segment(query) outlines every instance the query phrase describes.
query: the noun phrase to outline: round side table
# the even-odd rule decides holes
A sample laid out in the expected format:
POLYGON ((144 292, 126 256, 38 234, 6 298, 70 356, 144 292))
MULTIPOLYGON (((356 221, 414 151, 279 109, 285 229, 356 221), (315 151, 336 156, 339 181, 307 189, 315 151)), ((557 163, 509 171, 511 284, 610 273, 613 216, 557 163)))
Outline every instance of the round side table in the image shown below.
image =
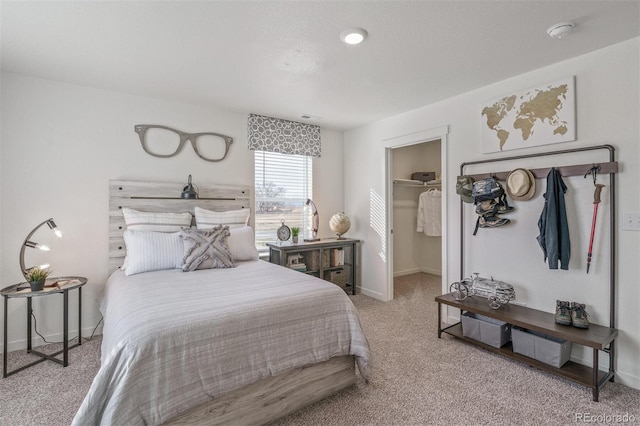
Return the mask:
POLYGON ((22 370, 46 360, 53 361, 60 364, 65 368, 68 364, 68 350, 82 344, 81 325, 82 312, 81 307, 82 298, 81 293, 82 288, 87 282, 87 278, 74 276, 69 276, 65 277, 60 277, 50 278, 46 280, 44 289, 40 291, 32 291, 28 282, 23 282, 6 287, 0 290, 0 295, 4 296, 4 322, 3 379, 22 370), (61 293, 63 296, 63 349, 53 354, 45 354, 32 349, 32 323, 31 319, 32 309, 32 298, 37 297, 42 297, 61 293), (42 358, 7 373, 8 329, 8 299, 27 298, 27 352, 38 356, 42 358), (77 344, 69 347, 68 330, 68 291, 78 289, 78 320, 79 340, 77 344), (56 355, 63 354, 63 359, 58 359, 56 355))

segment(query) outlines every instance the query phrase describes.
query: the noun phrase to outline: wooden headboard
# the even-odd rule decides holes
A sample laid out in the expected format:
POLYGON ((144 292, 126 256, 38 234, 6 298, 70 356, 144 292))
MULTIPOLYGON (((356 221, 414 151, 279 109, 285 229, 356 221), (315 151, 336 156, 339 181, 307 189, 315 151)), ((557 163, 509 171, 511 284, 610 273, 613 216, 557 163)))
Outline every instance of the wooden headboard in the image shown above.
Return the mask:
MULTIPOLYGON (((199 199, 181 199, 180 195, 186 183, 109 180, 109 272, 113 271, 122 265, 126 254, 126 247, 124 243, 123 234, 126 227, 121 208, 126 207, 142 211, 155 212, 189 212, 193 215, 195 206, 214 211, 224 211, 250 208, 250 185, 238 185, 196 184, 199 194, 199 199)), ((249 219, 253 224, 253 216, 249 219)))

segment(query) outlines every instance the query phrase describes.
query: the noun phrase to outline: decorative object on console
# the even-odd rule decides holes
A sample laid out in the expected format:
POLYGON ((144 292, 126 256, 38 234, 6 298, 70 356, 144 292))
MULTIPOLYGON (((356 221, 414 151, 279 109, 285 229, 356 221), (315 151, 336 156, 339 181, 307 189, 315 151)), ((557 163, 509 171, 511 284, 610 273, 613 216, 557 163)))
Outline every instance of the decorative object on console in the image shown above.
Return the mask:
POLYGON ((281 220, 281 225, 277 230, 277 235, 278 239, 282 242, 286 241, 290 238, 291 234, 291 229, 286 225, 284 220, 281 220))
POLYGON ((312 210, 313 219, 312 226, 312 236, 308 239, 304 239, 305 242, 315 242, 321 240, 317 236, 318 231, 319 227, 319 218, 318 211, 315 205, 311 199, 307 199, 305 204, 311 206, 312 210))
POLYGON ((230 147, 233 142, 233 138, 222 134, 213 132, 191 133, 183 132, 166 126, 158 125, 135 125, 134 130, 139 136, 143 148, 146 153, 155 157, 164 158, 173 157, 179 153, 187 141, 190 141, 193 148, 197 155, 205 161, 216 162, 224 160, 228 153, 230 147), (148 135, 152 132, 152 136, 148 135))
POLYGON ((197 199, 198 197, 198 193, 197 191, 192 184, 192 177, 190 174, 188 177, 188 184, 184 187, 182 192, 181 194, 181 198, 186 199, 197 199))
POLYGON ((298 242, 299 227, 293 227, 291 228, 292 242, 295 244, 299 243, 298 242))
POLYGON ((350 228, 351 222, 348 216, 343 212, 342 213, 338 213, 332 216, 329 222, 329 226, 332 231, 337 234, 337 239, 343 239, 342 235, 346 233, 350 228))
MULTIPOLYGON (((30 239, 39 228, 46 223, 58 238, 62 238, 62 232, 57 226, 52 218, 49 219, 44 221, 35 227, 27 236, 22 244, 19 256, 20 268, 23 275, 25 279, 29 280, 28 274, 31 268, 26 268, 24 261, 24 256, 26 247, 38 249, 44 251, 49 251, 50 249, 48 246, 39 244, 34 242, 30 241, 30 239)), ((40 268, 45 269, 49 267, 49 265, 41 265, 40 268)))

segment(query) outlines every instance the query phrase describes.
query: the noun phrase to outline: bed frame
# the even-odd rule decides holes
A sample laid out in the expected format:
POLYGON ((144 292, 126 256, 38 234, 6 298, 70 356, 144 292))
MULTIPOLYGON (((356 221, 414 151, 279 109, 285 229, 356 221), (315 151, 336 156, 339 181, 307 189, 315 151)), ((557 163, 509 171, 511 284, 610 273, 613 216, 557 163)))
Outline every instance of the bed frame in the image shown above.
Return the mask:
MULTIPOLYGON (((355 361, 353 356, 340 356, 328 361, 292 370, 274 377, 267 378, 239 389, 207 403, 193 408, 167 423, 171 425, 211 425, 224 424, 245 425, 264 424, 280 418, 355 384, 355 361)), ((179 198, 185 183, 109 180, 109 272, 113 271, 122 265, 126 253, 126 249, 122 234, 126 228, 121 208, 127 207, 142 211, 161 212, 193 212, 196 206, 215 211, 224 211, 250 208, 250 185, 226 185, 198 184, 199 199, 185 199, 179 198)), ((250 223, 254 223, 252 216, 250 223)))

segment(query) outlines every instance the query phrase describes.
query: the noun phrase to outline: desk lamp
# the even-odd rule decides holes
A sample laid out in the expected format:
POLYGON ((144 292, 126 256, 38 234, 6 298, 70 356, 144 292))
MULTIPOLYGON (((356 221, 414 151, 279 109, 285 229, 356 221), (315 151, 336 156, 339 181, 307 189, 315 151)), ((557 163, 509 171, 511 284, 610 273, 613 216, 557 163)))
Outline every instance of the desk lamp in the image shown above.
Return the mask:
MULTIPOLYGON (((26 280, 28 280, 28 273, 31 268, 26 268, 24 261, 25 248, 29 247, 30 248, 38 249, 42 251, 49 251, 50 249, 48 246, 41 244, 36 243, 30 240, 33 235, 39 228, 46 223, 58 238, 62 238, 62 232, 57 226, 52 218, 49 219, 44 221, 38 225, 28 234, 23 243, 21 247, 19 259, 21 271, 26 280)), ((50 266, 46 264, 39 267, 44 270, 50 266)))

